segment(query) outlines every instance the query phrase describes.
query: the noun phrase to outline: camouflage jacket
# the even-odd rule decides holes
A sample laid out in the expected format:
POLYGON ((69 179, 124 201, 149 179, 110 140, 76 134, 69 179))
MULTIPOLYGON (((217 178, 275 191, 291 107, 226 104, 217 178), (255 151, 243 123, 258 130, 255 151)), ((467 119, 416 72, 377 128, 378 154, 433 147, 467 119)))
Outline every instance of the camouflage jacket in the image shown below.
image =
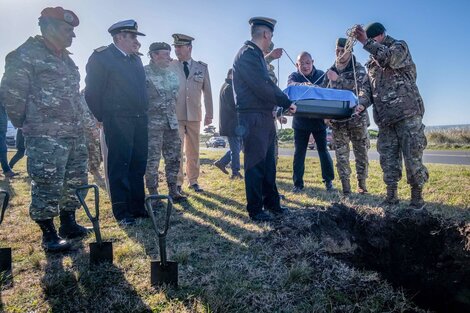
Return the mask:
POLYGON ((364 49, 371 53, 370 59, 366 64, 368 71, 368 75, 363 87, 359 93, 359 103, 367 107, 373 104, 374 119, 377 125, 381 126, 385 126, 393 124, 401 120, 417 115, 422 116, 424 113, 424 104, 419 92, 416 82, 417 73, 415 65, 409 52, 407 44, 403 41, 396 40, 390 36, 386 36, 381 44, 369 39, 364 46, 364 49))
POLYGON ((42 37, 38 35, 30 38, 16 50, 8 54, 6 58, 5 72, 1 83, 0 92, 3 103, 14 126, 23 129, 24 135, 29 137, 50 136, 64 138, 71 138, 83 135, 82 116, 83 112, 80 103, 81 99, 79 89, 80 75, 77 67, 69 56, 67 51, 64 51, 62 57, 58 57, 47 48, 42 37))
MULTIPOLYGON (((330 81, 327 75, 325 75, 321 87, 328 88, 345 90, 349 90, 356 94, 356 89, 354 75, 354 71, 356 74, 357 90, 361 90, 365 81, 367 80, 367 73, 364 67, 361 63, 357 61, 354 55, 353 55, 347 66, 342 70, 338 70, 334 64, 330 69, 338 74, 338 77, 336 81, 330 81), (355 65, 353 70, 353 60, 355 65)), ((367 110, 360 114, 365 116, 367 121, 368 126, 370 124, 368 115, 367 110)))
POLYGON ((176 102, 179 89, 179 79, 175 73, 167 69, 155 67, 152 63, 144 67, 147 81, 147 88, 149 100, 149 108, 148 112, 149 124, 149 128, 163 128, 178 129, 178 120, 176 114, 176 102))

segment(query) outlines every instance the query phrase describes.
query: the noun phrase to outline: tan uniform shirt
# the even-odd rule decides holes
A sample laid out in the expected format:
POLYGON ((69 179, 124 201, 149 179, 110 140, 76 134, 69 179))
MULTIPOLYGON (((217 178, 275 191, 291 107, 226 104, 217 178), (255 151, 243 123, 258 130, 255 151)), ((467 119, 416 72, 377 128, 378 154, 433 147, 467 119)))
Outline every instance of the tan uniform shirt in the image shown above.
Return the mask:
POLYGON ((202 62, 198 62, 191 59, 189 63, 189 75, 187 79, 184 73, 184 67, 183 63, 177 60, 173 60, 169 68, 177 74, 180 82, 179 92, 176 104, 176 113, 179 121, 199 121, 203 120, 202 116, 201 101, 201 96, 204 96, 205 115, 209 118, 213 119, 213 105, 210 81, 208 69, 206 64, 202 62))

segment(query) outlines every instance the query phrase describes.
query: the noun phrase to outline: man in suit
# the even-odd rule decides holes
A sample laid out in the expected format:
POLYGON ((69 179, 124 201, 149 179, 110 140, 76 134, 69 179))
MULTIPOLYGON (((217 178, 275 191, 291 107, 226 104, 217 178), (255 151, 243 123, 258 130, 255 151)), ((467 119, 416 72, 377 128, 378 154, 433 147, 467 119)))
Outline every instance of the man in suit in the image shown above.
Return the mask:
POLYGON ((144 204, 144 176, 146 168, 148 147, 148 125, 147 117, 148 103, 145 74, 142 62, 137 54, 140 46, 136 36, 145 36, 138 31, 137 23, 133 20, 126 20, 114 24, 107 30, 113 36, 113 44, 96 49, 90 58, 86 67, 87 72, 86 81, 85 98, 90 109, 99 122, 102 122, 108 149, 108 165, 109 183, 113 213, 116 219, 123 225, 131 225, 135 223, 135 218, 148 217, 144 204))
MULTIPOLYGON (((191 56, 192 50, 192 42, 195 38, 182 34, 173 34, 175 51, 178 60, 172 61, 171 68, 178 76, 180 83, 179 91, 176 104, 176 110, 179 126, 179 132, 182 143, 182 150, 186 156, 186 173, 190 188, 196 192, 204 192, 198 183, 200 167, 199 156, 200 124, 202 119, 201 100, 201 95, 204 96, 205 115, 204 118, 204 126, 211 124, 213 117, 213 106, 211 88, 209 74, 207 64, 200 61, 193 60, 191 56)), ((177 184, 180 192, 184 181, 183 166, 183 160, 180 165, 180 170, 178 174, 177 184)))

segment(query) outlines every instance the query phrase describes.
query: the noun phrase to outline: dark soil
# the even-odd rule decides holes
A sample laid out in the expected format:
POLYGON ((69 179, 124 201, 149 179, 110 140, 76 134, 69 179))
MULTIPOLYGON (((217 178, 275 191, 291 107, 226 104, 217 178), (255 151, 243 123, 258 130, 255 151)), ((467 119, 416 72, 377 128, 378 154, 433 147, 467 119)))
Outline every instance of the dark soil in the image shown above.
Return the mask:
POLYGON ((311 223, 309 228, 296 229, 294 225, 289 225, 289 218, 275 226, 279 232, 313 232, 323 244, 326 251, 338 258, 358 268, 376 271, 395 286, 404 288, 412 300, 422 308, 440 312, 470 312, 470 222, 455 223, 432 215, 425 210, 418 212, 407 209, 384 213, 385 215, 359 213, 355 210, 341 204, 334 204, 327 208, 310 210, 307 217, 311 223))

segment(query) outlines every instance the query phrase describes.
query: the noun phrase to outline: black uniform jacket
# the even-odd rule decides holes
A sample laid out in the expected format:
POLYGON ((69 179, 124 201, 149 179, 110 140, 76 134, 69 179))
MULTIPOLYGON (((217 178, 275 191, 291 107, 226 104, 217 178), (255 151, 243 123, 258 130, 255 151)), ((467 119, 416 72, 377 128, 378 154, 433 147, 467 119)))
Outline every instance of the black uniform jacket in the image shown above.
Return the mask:
POLYGON ((220 107, 219 110, 219 120, 220 122, 219 127, 219 131, 221 136, 229 136, 231 137, 236 136, 235 130, 238 124, 237 111, 236 112, 235 101, 232 86, 232 79, 226 79, 226 80, 221 89, 219 100, 220 107))
POLYGON ((233 88, 234 88, 237 111, 241 113, 256 112, 272 112, 275 105, 288 109, 292 103, 287 96, 273 83, 269 76, 266 63, 262 51, 257 45, 250 41, 246 41, 244 45, 236 55, 233 66, 233 88))
POLYGON ((146 77, 140 57, 133 55, 126 56, 112 44, 107 47, 96 49, 90 57, 86 66, 87 75, 85 81, 86 81, 85 98, 90 109, 98 121, 102 121, 104 116, 140 117, 147 114, 148 104, 148 100, 146 88, 146 77))

